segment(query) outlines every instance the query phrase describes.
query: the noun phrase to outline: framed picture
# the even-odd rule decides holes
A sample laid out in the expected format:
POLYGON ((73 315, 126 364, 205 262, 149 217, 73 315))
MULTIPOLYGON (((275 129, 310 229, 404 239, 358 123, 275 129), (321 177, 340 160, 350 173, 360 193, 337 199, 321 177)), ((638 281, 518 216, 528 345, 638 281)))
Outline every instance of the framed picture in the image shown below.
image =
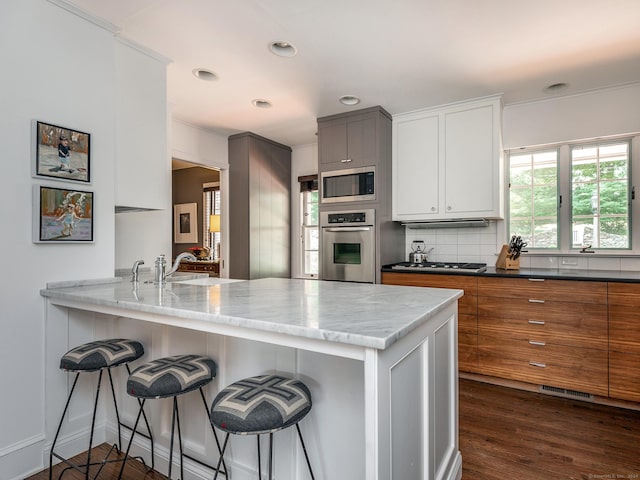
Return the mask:
POLYGON ((174 205, 174 243, 198 243, 197 212, 197 203, 188 203, 186 204, 178 204, 174 205))
POLYGON ((34 185, 34 201, 33 242, 38 243, 83 243, 94 242, 94 194, 90 192, 77 190, 69 188, 56 188, 34 185))
POLYGON ((35 142, 33 165, 33 177, 47 177, 56 179, 90 183, 90 134, 34 120, 33 127, 35 142))

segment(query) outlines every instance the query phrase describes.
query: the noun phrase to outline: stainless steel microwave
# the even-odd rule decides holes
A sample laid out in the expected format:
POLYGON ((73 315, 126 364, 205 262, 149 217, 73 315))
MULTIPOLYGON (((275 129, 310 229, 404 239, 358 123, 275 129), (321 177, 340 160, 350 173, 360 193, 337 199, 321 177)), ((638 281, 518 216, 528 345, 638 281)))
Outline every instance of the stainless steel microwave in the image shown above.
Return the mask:
POLYGON ((321 203, 330 203, 360 201, 368 201, 375 200, 376 181, 375 180, 375 166, 357 168, 325 172, 321 172, 321 203))

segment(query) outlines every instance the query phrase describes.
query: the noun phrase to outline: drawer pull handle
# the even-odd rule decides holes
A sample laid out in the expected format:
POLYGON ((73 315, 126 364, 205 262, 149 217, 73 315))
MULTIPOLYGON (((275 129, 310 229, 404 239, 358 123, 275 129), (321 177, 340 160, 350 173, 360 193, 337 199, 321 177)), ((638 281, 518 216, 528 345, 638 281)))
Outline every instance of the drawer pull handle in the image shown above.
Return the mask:
POLYGON ((544 304, 545 302, 544 300, 532 299, 528 299, 529 303, 540 303, 544 304))
POLYGON ((545 325, 545 321, 535 320, 530 319, 528 322, 530 324, 541 325, 545 325))
POLYGON ((342 163, 348 163, 352 162, 352 159, 348 158, 349 159, 343 159, 339 161, 342 163))
POLYGON ((543 341, 539 341, 529 340, 529 344, 532 345, 541 346, 545 346, 546 344, 547 343, 543 341))
POLYGON ((532 278, 528 278, 529 281, 534 282, 544 282, 545 280, 546 279, 532 278))
POLYGON ((532 366, 540 368, 546 368, 546 364, 539 362, 529 362, 529 365, 532 366))

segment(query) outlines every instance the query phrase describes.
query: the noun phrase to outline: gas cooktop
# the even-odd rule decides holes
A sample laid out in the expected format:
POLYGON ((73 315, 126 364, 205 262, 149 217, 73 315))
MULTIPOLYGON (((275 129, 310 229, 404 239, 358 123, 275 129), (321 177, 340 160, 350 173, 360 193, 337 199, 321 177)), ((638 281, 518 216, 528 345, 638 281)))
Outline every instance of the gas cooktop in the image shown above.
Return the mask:
POLYGON ((391 269, 396 270, 427 271, 436 271, 459 272, 461 273, 466 272, 470 272, 477 273, 485 271, 488 266, 484 263, 468 263, 446 262, 426 262, 415 264, 407 262, 401 262, 391 266, 391 269))

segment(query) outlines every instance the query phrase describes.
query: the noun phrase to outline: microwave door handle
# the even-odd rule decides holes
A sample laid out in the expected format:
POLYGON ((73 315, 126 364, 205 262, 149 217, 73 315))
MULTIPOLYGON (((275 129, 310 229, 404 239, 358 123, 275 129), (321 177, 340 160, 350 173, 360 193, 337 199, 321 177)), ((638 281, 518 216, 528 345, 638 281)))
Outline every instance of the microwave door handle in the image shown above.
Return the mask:
POLYGON ((370 231, 372 227, 342 227, 330 228, 324 227, 325 231, 332 232, 353 232, 366 231, 370 231))

